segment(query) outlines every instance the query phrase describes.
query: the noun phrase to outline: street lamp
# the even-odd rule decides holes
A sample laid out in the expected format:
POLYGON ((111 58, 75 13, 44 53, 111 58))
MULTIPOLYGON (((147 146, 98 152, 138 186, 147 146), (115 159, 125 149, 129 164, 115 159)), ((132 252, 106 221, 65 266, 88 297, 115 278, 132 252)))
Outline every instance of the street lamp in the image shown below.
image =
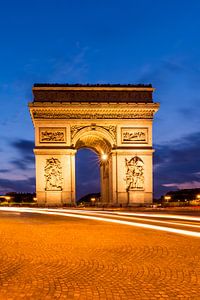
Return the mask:
POLYGON ((93 197, 90 199, 92 203, 93 206, 94 204, 96 200, 96 199, 97 198, 93 197))
POLYGON ((11 197, 9 196, 5 196, 5 199, 8 203, 11 199, 11 197))
POLYGON ((171 200, 171 196, 167 195, 163 197, 165 198, 164 199, 168 202, 171 200))

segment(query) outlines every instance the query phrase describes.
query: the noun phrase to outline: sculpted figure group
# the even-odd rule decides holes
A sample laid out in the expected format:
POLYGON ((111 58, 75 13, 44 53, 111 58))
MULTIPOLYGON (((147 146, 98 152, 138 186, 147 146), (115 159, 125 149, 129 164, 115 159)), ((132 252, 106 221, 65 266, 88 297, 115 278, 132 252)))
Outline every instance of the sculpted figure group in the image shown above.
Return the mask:
POLYGON ((51 158, 46 160, 45 173, 46 185, 45 190, 53 191, 54 190, 62 190, 62 180, 63 182, 62 174, 62 170, 61 163, 58 159, 54 158, 51 158))
POLYGON ((140 158, 136 156, 134 157, 128 161, 128 159, 125 159, 126 169, 126 178, 127 190, 143 190, 144 188, 144 164, 141 158, 140 158))

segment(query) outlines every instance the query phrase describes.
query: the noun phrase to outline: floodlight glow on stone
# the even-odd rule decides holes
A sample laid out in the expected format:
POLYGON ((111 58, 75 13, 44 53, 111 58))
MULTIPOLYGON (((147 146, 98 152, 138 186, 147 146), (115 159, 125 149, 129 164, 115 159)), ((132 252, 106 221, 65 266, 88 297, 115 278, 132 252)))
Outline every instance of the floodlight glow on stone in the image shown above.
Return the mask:
POLYGON ((104 161, 107 160, 108 156, 108 155, 104 153, 103 153, 101 157, 103 161, 104 159, 104 161))

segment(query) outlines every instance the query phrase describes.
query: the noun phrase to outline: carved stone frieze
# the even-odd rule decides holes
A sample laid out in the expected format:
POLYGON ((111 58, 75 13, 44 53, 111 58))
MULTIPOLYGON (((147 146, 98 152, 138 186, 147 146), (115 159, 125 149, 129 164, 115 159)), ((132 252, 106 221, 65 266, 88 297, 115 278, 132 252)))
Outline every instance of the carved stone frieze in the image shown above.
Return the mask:
POLYGON ((125 143, 132 144, 139 143, 141 144, 148 143, 148 128, 121 128, 121 142, 125 144, 125 143))
POLYGON ((45 183, 45 190, 48 191, 61 191, 62 189, 63 181, 62 172, 62 168, 60 160, 52 157, 53 158, 47 159, 46 160, 46 164, 44 169, 45 183))
POLYGON ((119 112, 120 113, 112 112, 108 112, 100 113, 102 112, 90 113, 78 113, 74 112, 70 113, 70 112, 52 110, 52 111, 33 110, 33 115, 34 119, 136 119, 152 119, 155 111, 154 110, 150 110, 136 111, 131 113, 119 112))
POLYGON ((40 139, 40 143, 62 143, 66 142, 66 129, 64 128, 40 128, 39 135, 40 139))
POLYGON ((136 190, 144 190, 144 164, 141 158, 140 158, 136 156, 128 160, 129 159, 125 159, 126 173, 126 177, 125 179, 126 183, 126 187, 127 191, 136 190))

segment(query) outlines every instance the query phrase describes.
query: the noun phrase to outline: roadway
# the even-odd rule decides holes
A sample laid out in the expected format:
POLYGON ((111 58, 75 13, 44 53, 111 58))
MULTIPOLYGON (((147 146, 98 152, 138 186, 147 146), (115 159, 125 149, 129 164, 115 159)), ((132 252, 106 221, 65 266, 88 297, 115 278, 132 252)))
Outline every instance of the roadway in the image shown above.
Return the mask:
POLYGON ((78 210, 72 209, 45 209, 11 208, 0 208, 0 299, 123 299, 200 299, 200 216, 175 214, 111 211, 78 210))

